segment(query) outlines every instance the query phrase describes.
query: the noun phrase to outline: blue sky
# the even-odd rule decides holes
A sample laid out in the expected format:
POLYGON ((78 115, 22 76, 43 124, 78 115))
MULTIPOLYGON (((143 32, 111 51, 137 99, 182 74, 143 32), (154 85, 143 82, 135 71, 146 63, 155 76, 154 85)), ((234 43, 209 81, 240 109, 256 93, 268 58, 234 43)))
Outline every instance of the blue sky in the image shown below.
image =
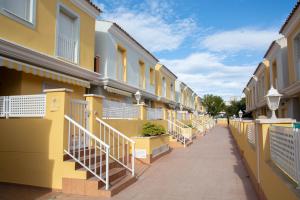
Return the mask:
POLYGON ((161 62, 178 75, 179 79, 187 84, 196 92, 201 96, 208 94, 213 94, 222 96, 226 100, 232 96, 241 96, 243 88, 253 73, 257 65, 262 59, 265 52, 272 41, 280 37, 278 33, 279 29, 295 4, 297 0, 186 0, 182 1, 174 0, 92 0, 104 11, 100 18, 117 22, 120 25, 138 41, 154 54, 161 62))

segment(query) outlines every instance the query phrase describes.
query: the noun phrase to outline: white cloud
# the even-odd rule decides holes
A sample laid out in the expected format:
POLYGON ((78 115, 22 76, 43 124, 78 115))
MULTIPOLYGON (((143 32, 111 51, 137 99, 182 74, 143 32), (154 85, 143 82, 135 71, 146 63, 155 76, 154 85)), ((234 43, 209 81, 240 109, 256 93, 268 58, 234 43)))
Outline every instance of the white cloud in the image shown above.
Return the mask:
POLYGON ((201 41, 201 45, 208 50, 216 52, 227 51, 238 52, 236 51, 249 50, 253 51, 261 50, 265 50, 271 42, 279 37, 278 31, 271 29, 265 29, 243 28, 238 28, 240 29, 231 30, 220 32, 215 33, 206 37, 201 41))
POLYGON ((230 65, 224 64, 225 59, 226 61, 226 56, 221 56, 217 54, 213 53, 205 52, 198 52, 190 55, 184 58, 180 59, 170 60, 166 59, 162 59, 162 63, 163 63, 173 71, 174 71, 180 80, 184 82, 200 95, 202 96, 209 93, 212 94, 220 95, 227 100, 230 96, 237 96, 241 95, 242 89, 245 85, 256 66, 254 65, 230 65))
POLYGON ((155 9, 160 7, 167 7, 166 2, 160 3, 157 1, 148 1, 150 6, 146 8, 144 4, 140 9, 142 10, 135 9, 131 9, 122 6, 115 9, 106 13, 102 16, 104 19, 116 22, 137 40, 149 50, 153 52, 157 52, 166 50, 169 51, 176 50, 185 40, 189 36, 190 36, 197 26, 195 22, 190 18, 180 19, 172 21, 167 21, 165 13, 159 11, 160 9, 156 12, 155 9))

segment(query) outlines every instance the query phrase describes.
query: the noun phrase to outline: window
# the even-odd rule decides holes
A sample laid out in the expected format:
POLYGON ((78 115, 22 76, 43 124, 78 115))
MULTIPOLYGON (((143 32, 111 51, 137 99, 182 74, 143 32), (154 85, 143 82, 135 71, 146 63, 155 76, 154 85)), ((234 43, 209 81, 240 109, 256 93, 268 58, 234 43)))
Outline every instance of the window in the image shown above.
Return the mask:
POLYGON ((143 61, 139 61, 139 65, 140 71, 138 72, 140 72, 139 76, 140 74, 139 79, 139 87, 143 89, 145 89, 146 84, 145 81, 145 63, 143 61))
POLYGON ((36 0, 18 0, 17 2, 12 0, 0 0, 0 3, 1 13, 17 21, 26 25, 33 26, 35 25, 35 10, 36 0))
POLYGON ((153 68, 150 68, 150 84, 153 85, 155 84, 155 77, 154 79, 155 75, 154 70, 153 68))
POLYGON ((162 96, 165 97, 166 97, 166 81, 165 77, 162 77, 162 96))
POLYGON ((56 38, 57 46, 56 52, 57 56, 66 60, 74 63, 78 63, 79 61, 79 16, 69 9, 64 6, 60 4, 58 9, 57 28, 57 34, 56 38))
POLYGON ((126 74, 127 76, 126 61, 126 50, 122 47, 118 45, 117 50, 117 78, 118 80, 126 82, 127 77, 126 74))
POLYGON ((174 100, 174 87, 172 83, 170 85, 170 96, 171 100, 174 100))
POLYGON ((273 87, 277 89, 277 65, 276 60, 274 63, 273 61, 272 68, 272 81, 273 87))
POLYGON ((297 74, 297 76, 296 76, 299 81, 300 77, 300 33, 295 37, 294 42, 294 59, 295 65, 294 65, 296 69, 295 70, 297 74))

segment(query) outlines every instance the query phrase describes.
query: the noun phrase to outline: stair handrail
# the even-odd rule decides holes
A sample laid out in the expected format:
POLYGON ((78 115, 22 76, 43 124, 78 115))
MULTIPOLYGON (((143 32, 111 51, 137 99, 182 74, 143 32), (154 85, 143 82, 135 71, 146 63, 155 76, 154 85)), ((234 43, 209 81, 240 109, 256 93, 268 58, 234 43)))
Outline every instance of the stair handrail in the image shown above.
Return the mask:
MULTIPOLYGON (((172 136, 173 134, 177 140, 178 139, 179 141, 183 142, 185 148, 186 144, 186 142, 187 138, 182 134, 183 130, 183 128, 179 126, 175 123, 172 121, 168 119, 167 118, 168 123, 169 123, 179 129, 180 130, 179 134, 177 131, 174 135, 172 132, 172 136)), ((169 125, 168 127, 168 132, 169 130, 169 125)))
POLYGON ((105 189, 108 190, 109 188, 109 164, 110 146, 97 137, 70 117, 67 115, 63 116, 68 122, 68 149, 63 151, 78 163, 84 168, 105 184, 105 189), (102 163, 103 165, 102 156, 104 152, 105 158, 105 174, 103 177, 102 163), (99 155, 100 169, 97 173, 97 163, 98 157, 99 155), (81 152, 83 149, 83 162, 81 156, 81 152), (78 137, 78 141, 76 141, 76 136, 78 137), (87 151, 89 152, 86 157, 87 151), (77 128, 78 132, 75 132, 77 128), (71 150, 71 144, 73 149, 71 150), (94 154, 92 156, 92 150, 94 154), (98 156, 96 155, 98 151, 98 156), (92 164, 92 160, 94 161, 92 164), (83 144, 82 142, 83 139, 83 144))
POLYGON ((127 169, 132 173, 133 177, 135 173, 135 141, 130 138, 99 118, 97 117, 96 116, 96 120, 99 124, 99 135, 101 140, 103 136, 103 139, 111 148, 112 146, 109 156, 115 161, 127 169), (131 146, 131 166, 130 163, 130 159, 129 161, 130 154, 130 150, 129 146, 131 146), (120 154, 124 154, 123 155, 120 160, 120 154), (117 151, 115 144, 117 141, 117 151), (126 149, 125 148, 125 144, 127 143, 126 149), (128 150, 127 151, 125 156, 125 150, 128 150), (120 147, 122 148, 121 150, 120 152, 120 147), (121 146, 121 142, 123 145, 121 146), (108 131, 105 130, 108 129, 108 131))
POLYGON ((176 122, 183 126, 182 128, 191 128, 189 126, 183 123, 177 119, 176 118, 176 122))

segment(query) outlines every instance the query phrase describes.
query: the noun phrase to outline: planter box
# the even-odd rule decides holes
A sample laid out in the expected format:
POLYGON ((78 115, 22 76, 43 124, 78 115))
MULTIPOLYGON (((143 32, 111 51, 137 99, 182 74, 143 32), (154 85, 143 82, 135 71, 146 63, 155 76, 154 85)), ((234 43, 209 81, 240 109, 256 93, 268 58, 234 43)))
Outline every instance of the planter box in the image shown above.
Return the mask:
POLYGON ((193 132, 192 128, 182 128, 184 129, 183 136, 185 136, 187 138, 192 140, 193 136, 193 132))
POLYGON ((133 137, 132 139, 136 142, 135 147, 135 157, 149 164, 169 152, 170 152, 169 143, 169 135, 167 134, 163 134, 165 135, 146 137, 133 137))

